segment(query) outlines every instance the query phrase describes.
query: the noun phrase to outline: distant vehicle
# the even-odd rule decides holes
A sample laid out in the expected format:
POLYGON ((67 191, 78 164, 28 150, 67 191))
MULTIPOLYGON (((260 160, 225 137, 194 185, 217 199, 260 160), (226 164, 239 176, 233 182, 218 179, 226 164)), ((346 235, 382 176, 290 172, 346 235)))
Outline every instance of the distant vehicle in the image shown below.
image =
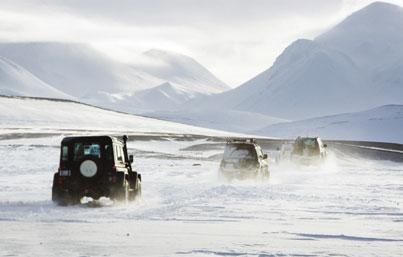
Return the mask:
POLYGON ((115 137, 107 136, 88 136, 84 137, 67 137, 62 140, 59 170, 54 175, 52 190, 52 200, 60 205, 75 204, 80 203, 80 199, 85 196, 91 197, 95 200, 103 196, 111 198, 113 200, 134 200, 137 196, 141 194, 141 175, 132 169, 133 155, 128 155, 127 150, 127 136, 124 136, 121 140, 115 137))
POLYGON ((254 139, 232 139, 227 142, 225 148, 223 158, 220 165, 220 174, 227 178, 236 178, 240 179, 261 177, 263 178, 269 176, 268 163, 268 155, 263 153, 261 148, 254 139))
POLYGON ((294 160, 299 160, 303 162, 308 162, 323 159, 327 156, 327 152, 326 149, 327 145, 323 143, 321 139, 318 137, 298 137, 295 141, 292 148, 291 155, 291 159, 294 160))

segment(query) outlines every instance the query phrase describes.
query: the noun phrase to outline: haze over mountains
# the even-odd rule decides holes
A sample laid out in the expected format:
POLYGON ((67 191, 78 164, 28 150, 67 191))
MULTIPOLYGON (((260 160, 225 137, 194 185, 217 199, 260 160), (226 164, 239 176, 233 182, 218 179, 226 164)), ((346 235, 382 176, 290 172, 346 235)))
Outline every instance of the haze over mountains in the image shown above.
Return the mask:
POLYGON ((235 89, 206 98, 194 104, 199 108, 225 108, 251 112, 257 112, 262 114, 295 120, 345 112, 362 110, 389 103, 403 103, 403 82, 401 73, 403 66, 403 9, 394 5, 376 2, 351 15, 338 25, 322 35, 313 40, 297 40, 284 50, 272 67, 235 89))
MULTIPOLYGON (((157 50, 152 50, 145 53, 140 58, 147 61, 144 65, 138 66, 121 63, 111 59, 87 45, 83 44, 52 42, 30 42, 28 43, 0 43, 0 55, 20 65, 36 76, 41 81, 64 93, 81 100, 104 106, 119 108, 119 106, 125 105, 124 101, 133 102, 134 109, 156 109, 170 107, 179 101, 185 101, 201 94, 209 94, 221 92, 229 87, 219 80, 206 69, 191 58, 183 55, 157 50), (172 88, 170 94, 164 94, 166 106, 157 101, 143 101, 141 98, 142 92, 137 97, 136 92, 154 88, 158 92, 158 86, 165 85, 169 82, 172 88), (141 107, 136 108, 135 102, 145 102, 141 107)), ((19 91, 17 95, 31 95, 29 90, 25 91, 19 91)), ((47 93, 42 90, 40 96, 54 96, 52 92, 47 93)))
MULTIPOLYGON (((248 113, 251 118, 248 122, 244 122, 242 127, 230 127, 229 130, 249 132, 256 126, 252 114, 259 113, 259 121, 264 115, 269 119, 299 120, 335 114, 361 111, 389 104, 403 104, 403 32, 403 8, 391 4, 376 2, 354 13, 336 26, 313 40, 301 39, 297 40, 287 47, 270 68, 235 89, 218 94, 194 99, 185 104, 184 112, 175 112, 155 113, 151 116, 167 118, 190 124, 196 124, 208 127, 218 124, 231 112, 248 113), (191 123, 195 113, 185 110, 195 110, 207 114, 218 110, 222 115, 213 115, 202 123, 191 123)), ((260 130, 266 131, 266 135, 271 135, 272 130, 260 130)), ((273 125, 272 121, 267 126, 273 125)))
MULTIPOLYGON (((305 131, 317 131, 309 128, 310 121, 317 117, 349 113, 351 118, 358 117, 355 113, 370 109, 375 113, 375 107, 393 104, 403 104, 403 8, 391 4, 376 2, 354 13, 337 25, 312 40, 298 39, 287 47, 270 68, 236 88, 232 89, 192 58, 181 54, 152 49, 133 59, 139 60, 133 64, 120 63, 83 44, 45 42, 11 43, 0 43, 0 93, 10 95, 40 96, 72 99, 131 113, 141 113, 150 116, 204 127, 241 132, 258 132, 269 136, 282 134, 275 133, 274 129, 284 130, 284 122, 309 119, 303 122, 305 131), (283 123, 279 127, 274 123, 283 123)), ((383 114, 389 112, 395 113, 396 108, 385 108, 383 114)), ((339 130, 347 129, 340 125, 339 130)), ((285 123, 293 127, 294 123, 285 123)), ((398 126, 392 126, 390 132, 398 126)), ((403 119, 396 119, 403 123, 403 119)))

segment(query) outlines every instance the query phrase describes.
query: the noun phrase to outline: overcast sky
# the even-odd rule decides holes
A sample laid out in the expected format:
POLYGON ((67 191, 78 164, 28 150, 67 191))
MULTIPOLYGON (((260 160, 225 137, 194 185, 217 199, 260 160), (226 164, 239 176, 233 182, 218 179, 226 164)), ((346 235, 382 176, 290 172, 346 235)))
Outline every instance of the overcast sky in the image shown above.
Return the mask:
MULTIPOLYGON (((113 57, 126 62, 135 62, 137 54, 152 48, 174 51, 193 57, 230 86, 237 86, 271 66, 274 60, 288 44, 299 38, 312 38, 334 25, 353 12, 374 1, 370 0, 142 0, 29 0, 0 0, 0 41, 59 41, 87 43, 113 57)), ((389 2, 402 5, 403 0, 386 0, 389 2)))

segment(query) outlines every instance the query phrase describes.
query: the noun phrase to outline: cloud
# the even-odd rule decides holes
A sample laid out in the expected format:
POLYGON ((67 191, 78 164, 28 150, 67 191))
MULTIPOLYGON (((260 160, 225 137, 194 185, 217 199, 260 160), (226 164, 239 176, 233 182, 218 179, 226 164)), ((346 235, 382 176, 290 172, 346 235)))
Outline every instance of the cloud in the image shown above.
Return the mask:
POLYGON ((370 0, 325 0, 209 0, 121 0, 117 1, 103 0, 19 0, 1 0, 0 5, 0 40, 7 41, 70 41, 88 43, 103 51, 113 57, 126 62, 134 62, 138 53, 154 48, 180 52, 192 56, 230 85, 236 86, 269 67, 285 47, 294 40, 301 37, 312 38, 353 11, 371 2, 370 0))

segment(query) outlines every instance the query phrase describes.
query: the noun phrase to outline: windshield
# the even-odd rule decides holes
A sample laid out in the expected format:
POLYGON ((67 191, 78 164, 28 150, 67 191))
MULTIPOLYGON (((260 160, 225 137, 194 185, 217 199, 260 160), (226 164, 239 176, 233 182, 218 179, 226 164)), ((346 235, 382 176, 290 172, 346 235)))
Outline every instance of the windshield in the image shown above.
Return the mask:
POLYGON ((256 159, 256 153, 255 149, 253 145, 243 144, 230 144, 232 145, 227 145, 224 152, 224 160, 231 159, 256 159))
POLYGON ((99 144, 95 143, 76 143, 74 144, 73 153, 73 160, 76 161, 81 160, 86 157, 91 157, 95 158, 100 159, 101 155, 101 148, 99 144))
POLYGON ((300 138, 295 141, 293 152, 302 154, 304 150, 305 151, 309 151, 306 153, 310 154, 313 154, 319 151, 319 146, 317 142, 316 138, 300 138))
POLYGON ((317 144, 316 143, 316 139, 314 138, 305 138, 307 139, 303 139, 302 141, 305 148, 316 148, 317 144))

